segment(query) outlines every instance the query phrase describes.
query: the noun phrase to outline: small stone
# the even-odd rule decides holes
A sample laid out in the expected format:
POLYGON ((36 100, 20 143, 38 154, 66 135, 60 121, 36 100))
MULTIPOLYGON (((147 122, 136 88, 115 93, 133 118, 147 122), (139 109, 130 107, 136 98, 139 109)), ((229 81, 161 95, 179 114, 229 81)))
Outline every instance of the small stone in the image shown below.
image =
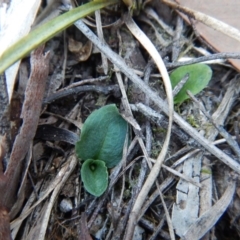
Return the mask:
POLYGON ((70 199, 63 199, 60 203, 59 208, 60 206, 60 210, 64 213, 66 213, 72 210, 73 208, 72 203, 70 199))

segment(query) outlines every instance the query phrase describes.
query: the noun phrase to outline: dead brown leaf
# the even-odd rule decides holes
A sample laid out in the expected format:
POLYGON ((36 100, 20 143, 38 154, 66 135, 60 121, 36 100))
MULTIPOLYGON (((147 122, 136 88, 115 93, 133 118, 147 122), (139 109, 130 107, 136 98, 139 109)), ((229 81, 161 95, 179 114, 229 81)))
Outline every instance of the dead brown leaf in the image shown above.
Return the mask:
POLYGON ((84 213, 82 213, 82 215, 80 223, 81 234, 79 238, 79 240, 81 239, 82 240, 92 240, 92 238, 89 233, 88 229, 87 224, 86 214, 84 213))
MULTIPOLYGON (((38 124, 39 117, 41 112, 43 98, 45 90, 45 85, 48 74, 49 59, 49 55, 48 53, 44 55, 43 53, 44 46, 41 46, 32 53, 31 58, 31 66, 32 68, 31 73, 26 90, 25 95, 25 99, 24 104, 22 110, 21 117, 23 121, 20 131, 15 140, 12 150, 9 163, 6 170, 5 174, 1 176, 0 183, 0 190, 1 194, 0 205, 0 215, 3 219, 0 219, 0 228, 9 228, 9 212, 15 202, 16 202, 18 186, 20 178, 22 171, 22 167, 23 161, 29 149, 29 147, 34 137, 38 124)), ((10 239, 9 232, 5 231, 1 238, 2 239, 10 239)))
POLYGON ((92 50, 92 42, 88 40, 83 46, 83 43, 81 42, 73 40, 75 39, 69 38, 68 48, 70 52, 74 53, 76 56, 78 61, 80 62, 85 61, 90 57, 92 50))

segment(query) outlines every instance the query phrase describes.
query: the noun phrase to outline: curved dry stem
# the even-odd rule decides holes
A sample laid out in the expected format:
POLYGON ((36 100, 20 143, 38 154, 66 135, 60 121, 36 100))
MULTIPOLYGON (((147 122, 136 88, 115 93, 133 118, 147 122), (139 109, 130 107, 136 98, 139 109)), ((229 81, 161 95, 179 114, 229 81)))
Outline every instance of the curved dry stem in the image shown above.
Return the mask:
POLYGON ((131 32, 145 48, 148 52, 155 62, 162 76, 166 91, 169 105, 169 123, 166 138, 164 142, 163 147, 151 171, 138 196, 134 205, 128 222, 127 231, 125 236, 125 240, 132 239, 134 228, 136 224, 139 213, 144 202, 152 186, 155 182, 160 170, 165 157, 167 152, 170 139, 173 119, 173 101, 172 88, 169 76, 167 70, 161 57, 156 49, 152 43, 149 39, 140 29, 135 23, 131 17, 129 13, 124 16, 125 23, 131 32))

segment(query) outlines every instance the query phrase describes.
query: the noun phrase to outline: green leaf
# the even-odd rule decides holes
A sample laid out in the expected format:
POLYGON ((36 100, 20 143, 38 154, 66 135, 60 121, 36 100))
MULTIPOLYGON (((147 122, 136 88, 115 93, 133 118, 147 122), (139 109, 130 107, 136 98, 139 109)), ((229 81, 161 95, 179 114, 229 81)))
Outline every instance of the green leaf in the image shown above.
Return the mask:
POLYGON ((107 105, 91 113, 85 122, 82 128, 82 132, 80 137, 80 141, 76 145, 76 152, 79 158, 83 160, 90 159, 97 159, 101 160, 105 162, 107 167, 110 168, 115 166, 119 163, 122 158, 123 147, 127 132, 127 123, 121 116, 118 111, 117 107, 113 104, 107 105))
POLYGON ((104 162, 100 160, 87 159, 83 164, 81 170, 81 177, 84 184, 84 188, 91 194, 97 197, 101 196, 105 191, 107 189, 108 183, 108 175, 107 168, 104 162))
POLYGON ((181 103, 185 100, 189 98, 189 97, 186 92, 187 90, 191 91, 191 93, 195 95, 205 88, 208 84, 212 76, 212 72, 211 68, 207 65, 203 64, 191 64, 193 65, 188 65, 180 67, 173 71, 170 75, 172 86, 174 88, 188 72, 189 78, 183 87, 175 97, 174 99, 174 103, 181 103))
POLYGON ((67 12, 41 25, 6 50, 0 57, 0 75, 4 71, 14 63, 19 60, 25 56, 31 51, 42 44, 50 39, 55 35, 70 26, 76 21, 83 17, 87 16, 95 11, 107 6, 114 4, 118 2, 118 0, 97 0, 99 1, 94 1, 83 5, 67 12))

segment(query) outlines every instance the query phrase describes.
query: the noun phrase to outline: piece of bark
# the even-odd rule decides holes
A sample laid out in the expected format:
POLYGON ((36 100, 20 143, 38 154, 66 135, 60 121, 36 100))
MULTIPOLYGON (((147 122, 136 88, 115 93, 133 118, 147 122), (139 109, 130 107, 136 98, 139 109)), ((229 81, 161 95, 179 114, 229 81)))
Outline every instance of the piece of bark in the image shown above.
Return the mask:
POLYGON ((215 224, 226 210, 233 198, 234 192, 235 194, 236 185, 236 181, 232 179, 231 179, 227 188, 223 195, 216 204, 202 215, 192 224, 188 230, 182 237, 183 240, 190 240, 199 239, 205 235, 205 233, 209 231, 215 224))
MULTIPOLYGON (((198 218, 199 204, 199 188, 182 179, 180 179, 177 185, 177 196, 176 203, 173 205, 172 218, 173 225, 177 235, 182 236, 187 230, 190 226, 192 222, 193 222, 198 218)), ((197 182, 200 182, 200 175, 201 167, 202 153, 198 153, 198 154, 188 159, 184 162, 183 171, 184 174, 192 178, 197 182)))
POLYGON ((86 214, 84 213, 82 213, 82 216, 80 222, 80 228, 81 232, 79 238, 81 240, 92 240, 91 234, 90 236, 88 229, 87 224, 86 214))

